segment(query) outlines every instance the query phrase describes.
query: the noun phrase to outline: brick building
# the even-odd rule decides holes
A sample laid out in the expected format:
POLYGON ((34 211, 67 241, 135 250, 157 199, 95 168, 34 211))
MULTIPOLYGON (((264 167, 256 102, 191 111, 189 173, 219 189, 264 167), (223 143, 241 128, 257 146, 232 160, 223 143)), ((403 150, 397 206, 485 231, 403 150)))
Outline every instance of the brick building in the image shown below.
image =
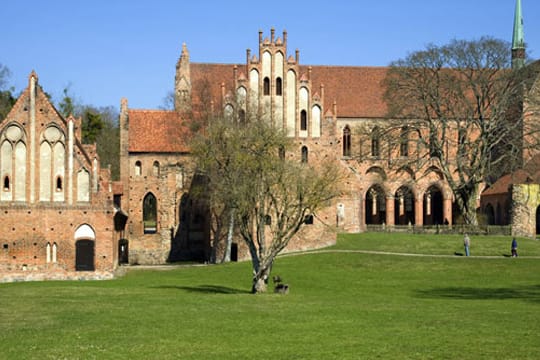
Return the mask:
POLYGON ((61 116, 51 103, 39 84, 37 75, 33 72, 29 75, 29 83, 7 116, 0 124, 0 171, 2 188, 0 192, 0 281, 84 278, 111 278, 117 263, 117 235, 114 222, 113 190, 108 169, 101 169, 95 145, 81 144, 81 120, 70 117, 66 119, 61 116))

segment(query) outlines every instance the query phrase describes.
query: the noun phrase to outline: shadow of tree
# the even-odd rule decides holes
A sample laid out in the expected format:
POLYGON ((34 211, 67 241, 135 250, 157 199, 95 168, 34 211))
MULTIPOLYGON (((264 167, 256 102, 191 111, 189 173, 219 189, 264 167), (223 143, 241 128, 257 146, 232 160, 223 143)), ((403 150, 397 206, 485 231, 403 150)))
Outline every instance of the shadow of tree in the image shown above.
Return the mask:
POLYGON ((423 290, 417 290, 416 293, 417 297, 424 298, 446 298, 468 300, 495 300, 518 299, 535 302, 540 302, 540 285, 533 285, 511 288, 489 288, 467 287, 457 287, 435 288, 423 290))
POLYGON ((172 289, 183 290, 189 292, 193 292, 207 294, 251 294, 251 292, 246 290, 227 287, 215 285, 210 285, 188 286, 176 286, 165 285, 161 286, 157 286, 153 288, 166 289, 172 289))

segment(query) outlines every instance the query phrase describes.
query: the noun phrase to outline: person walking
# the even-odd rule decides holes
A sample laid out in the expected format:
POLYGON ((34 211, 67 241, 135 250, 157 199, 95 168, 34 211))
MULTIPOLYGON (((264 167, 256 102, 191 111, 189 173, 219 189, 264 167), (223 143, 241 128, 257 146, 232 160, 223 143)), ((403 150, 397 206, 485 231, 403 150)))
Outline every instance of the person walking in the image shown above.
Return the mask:
POLYGON ((517 241, 514 236, 512 241, 511 248, 512 257, 516 257, 518 256, 517 252, 517 248, 518 246, 517 241))
POLYGON ((470 256, 470 239, 467 233, 466 235, 465 233, 464 238, 464 244, 465 254, 466 256, 470 256))

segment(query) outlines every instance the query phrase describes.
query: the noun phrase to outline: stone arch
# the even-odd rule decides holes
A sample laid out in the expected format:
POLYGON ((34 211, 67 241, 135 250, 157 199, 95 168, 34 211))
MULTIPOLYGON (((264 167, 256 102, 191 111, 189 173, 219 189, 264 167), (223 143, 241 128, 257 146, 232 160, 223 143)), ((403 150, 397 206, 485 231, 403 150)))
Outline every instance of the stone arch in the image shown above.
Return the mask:
POLYGON ((397 190, 394 195, 395 201, 394 207, 395 219, 395 225, 402 225, 415 224, 415 196, 414 192, 410 187, 406 185, 401 185, 397 190))
POLYGON ((384 187, 380 184, 374 184, 366 191, 365 200, 365 223, 369 225, 370 224, 383 224, 386 220, 386 193, 384 187))
POLYGON ((416 179, 416 175, 414 171, 408 166, 403 166, 396 171, 396 173, 398 176, 402 174, 403 174, 412 180, 414 180, 416 179))
POLYGON ((381 181, 386 181, 387 177, 387 175, 383 168, 378 166, 373 166, 369 168, 368 168, 365 173, 367 175, 375 175, 379 177, 381 181))
POLYGON ((445 221, 443 213, 443 201, 444 199, 442 190, 438 184, 431 184, 424 194, 424 200, 423 213, 424 225, 442 225, 445 221))

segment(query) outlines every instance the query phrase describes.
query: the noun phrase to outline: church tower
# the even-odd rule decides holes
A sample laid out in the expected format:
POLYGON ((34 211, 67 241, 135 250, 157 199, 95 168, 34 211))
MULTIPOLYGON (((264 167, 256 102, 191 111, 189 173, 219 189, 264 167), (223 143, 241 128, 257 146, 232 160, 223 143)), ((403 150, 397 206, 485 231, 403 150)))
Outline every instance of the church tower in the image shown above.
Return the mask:
POLYGON ((516 0, 516 4, 514 17, 514 21, 512 41, 512 69, 518 69, 523 67, 525 63, 525 47, 523 26, 523 22, 521 4, 521 0, 516 0))
POLYGON ((189 52, 185 43, 182 46, 182 50, 181 55, 176 65, 175 86, 174 103, 176 112, 191 112, 191 89, 192 91, 190 72, 190 63, 189 52))

